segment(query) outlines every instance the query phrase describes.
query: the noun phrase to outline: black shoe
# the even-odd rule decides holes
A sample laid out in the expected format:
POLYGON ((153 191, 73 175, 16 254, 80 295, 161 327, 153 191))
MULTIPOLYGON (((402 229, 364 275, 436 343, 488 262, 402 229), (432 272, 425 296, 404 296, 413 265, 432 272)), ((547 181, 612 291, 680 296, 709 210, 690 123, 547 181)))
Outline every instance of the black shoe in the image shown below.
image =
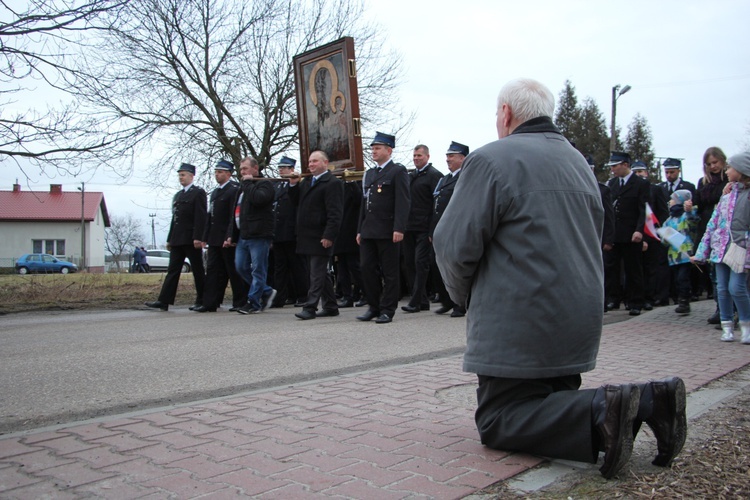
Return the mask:
POLYGON ((153 302, 145 302, 144 304, 148 307, 162 310, 163 311, 167 311, 169 306, 168 304, 163 303, 159 301, 155 301, 153 302))
POLYGON ((273 302, 276 297, 277 293, 277 290, 272 288, 270 292, 265 296, 261 298, 261 311, 265 311, 273 302))
POLYGON ((315 319, 317 315, 316 314, 315 312, 304 309, 303 308, 300 312, 296 313, 295 314, 296 317, 302 320, 306 320, 315 319))
POLYGON ((371 309, 368 309, 365 313, 355 318, 361 321, 371 321, 371 320, 379 317, 380 313, 371 309))
POLYGON ((250 304, 246 304, 237 310, 238 313, 246 315, 253 314, 257 314, 261 312, 261 310, 259 309, 254 309, 250 304))
POLYGON ((720 316, 718 308, 717 308, 713 315, 707 319, 707 323, 709 324, 720 325, 720 316))
POLYGON ((199 313, 212 312, 216 312, 217 309, 215 308, 209 308, 205 306, 199 306, 195 308, 192 310, 199 313))
POLYGON ((597 390, 592 403, 592 409, 594 420, 594 428, 599 434, 601 446, 605 454, 604 461, 600 471, 604 478, 609 479, 616 475, 624 466, 630 458, 633 446, 633 430, 640 400, 640 390, 637 385, 626 384, 622 385, 607 385, 597 390))
POLYGON ((610 310, 619 310, 620 306, 620 304, 615 302, 610 302, 606 304, 607 309, 610 310))
POLYGON ((434 311, 437 314, 444 314, 452 310, 454 306, 450 306, 444 305, 434 311))
POLYGON ((383 313, 379 315, 375 321, 375 323, 379 324, 383 324, 392 322, 392 317, 385 313, 383 313))
POLYGON ((316 317, 332 317, 339 316, 340 312, 336 309, 323 309, 323 310, 316 312, 316 317))
MULTIPOLYGON (((650 410, 650 415, 644 420, 651 429, 657 440, 657 454, 652 464, 664 467, 670 466, 674 458, 681 450, 685 442, 687 430, 686 410, 686 389, 683 381, 678 376, 663 380, 649 382, 650 391, 646 390, 643 392, 650 393, 651 401, 646 401, 641 404, 650 410)), ((640 422, 636 420, 635 429, 639 426, 640 422)))
POLYGON ((659 299, 653 302, 653 304, 654 307, 661 307, 668 306, 670 301, 666 300, 667 301, 659 299))
POLYGON ((645 302, 643 306, 643 310, 649 311, 653 310, 653 306, 651 303, 647 302, 645 302))
POLYGON ((641 314, 641 309, 633 307, 629 311, 629 315, 632 316, 637 316, 641 314))
POLYGON ((307 301, 306 299, 300 299, 295 302, 294 303, 294 307, 304 307, 307 301))
POLYGON ((196 304, 198 303, 194 304, 194 305, 189 307, 190 312, 191 311, 195 311, 198 308, 202 307, 202 304, 196 304))
POLYGON ((228 312, 238 312, 239 310, 242 306, 234 306, 228 310, 230 311, 228 312))
POLYGON ((401 307, 402 310, 408 313, 415 313, 420 312, 421 308, 416 306, 407 305, 401 307))
POLYGON ((440 303, 439 293, 438 295, 437 293, 430 297, 430 302, 433 303, 440 303))
POLYGON ((357 302, 355 303, 355 307, 362 307, 369 304, 365 298, 361 299, 357 302))
POLYGON ((678 306, 675 310, 675 313, 682 315, 685 315, 690 313, 691 312, 691 308, 690 303, 689 301, 685 299, 686 300, 681 300, 678 306))
POLYGON ((341 308, 350 308, 354 306, 354 303, 352 299, 342 299, 342 300, 338 302, 338 307, 341 308))
POLYGON ((466 313, 465 309, 461 307, 455 306, 450 316, 450 317, 455 318, 460 317, 464 317, 466 313))

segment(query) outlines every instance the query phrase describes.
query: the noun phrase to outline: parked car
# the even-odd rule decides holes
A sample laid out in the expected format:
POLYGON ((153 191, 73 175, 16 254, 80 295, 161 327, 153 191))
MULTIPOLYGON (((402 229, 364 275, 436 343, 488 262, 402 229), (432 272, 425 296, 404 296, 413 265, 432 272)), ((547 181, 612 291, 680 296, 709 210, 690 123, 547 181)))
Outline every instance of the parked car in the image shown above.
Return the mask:
POLYGON ((70 272, 76 272, 78 269, 76 265, 70 262, 58 259, 50 254, 31 253, 33 254, 25 254, 20 257, 15 264, 15 268, 18 273, 24 275, 28 273, 58 273, 66 274, 70 272))
MULTIPOLYGON (((146 250, 146 259, 147 263, 146 266, 147 272, 156 271, 166 271, 169 264, 170 252, 167 250, 146 250)), ((189 259, 186 258, 184 262, 181 270, 183 273, 187 273, 191 271, 191 265, 189 259)))

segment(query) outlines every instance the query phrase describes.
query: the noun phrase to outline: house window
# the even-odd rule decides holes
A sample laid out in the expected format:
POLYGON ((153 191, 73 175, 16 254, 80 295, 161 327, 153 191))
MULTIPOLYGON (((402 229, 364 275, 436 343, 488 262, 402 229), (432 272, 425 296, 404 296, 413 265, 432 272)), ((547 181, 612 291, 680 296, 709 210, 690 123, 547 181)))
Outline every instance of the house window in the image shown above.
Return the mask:
POLYGON ((33 253, 45 253, 56 256, 64 256, 66 248, 65 240, 52 240, 54 239, 44 240, 32 240, 33 253))

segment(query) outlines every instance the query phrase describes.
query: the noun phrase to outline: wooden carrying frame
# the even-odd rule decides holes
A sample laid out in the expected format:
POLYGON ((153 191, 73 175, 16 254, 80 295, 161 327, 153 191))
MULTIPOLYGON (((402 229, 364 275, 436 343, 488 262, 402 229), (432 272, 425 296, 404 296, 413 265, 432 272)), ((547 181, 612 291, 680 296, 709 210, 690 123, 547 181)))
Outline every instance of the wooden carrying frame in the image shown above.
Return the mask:
POLYGON ((336 169, 353 168, 357 170, 364 170, 363 154, 354 50, 354 41, 352 37, 346 37, 304 53, 296 55, 293 59, 295 78, 302 173, 308 171, 308 158, 311 151, 322 150, 329 156, 329 168, 336 169))

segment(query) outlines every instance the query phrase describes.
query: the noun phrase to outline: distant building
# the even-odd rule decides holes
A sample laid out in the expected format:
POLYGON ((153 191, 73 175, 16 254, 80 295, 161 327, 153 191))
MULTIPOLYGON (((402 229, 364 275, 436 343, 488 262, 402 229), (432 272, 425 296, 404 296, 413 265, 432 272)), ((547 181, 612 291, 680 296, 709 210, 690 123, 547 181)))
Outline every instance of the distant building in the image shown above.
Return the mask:
POLYGON ((22 192, 20 184, 13 184, 13 191, 0 191, 0 258, 17 258, 26 253, 46 253, 77 263, 80 270, 87 269, 91 272, 105 272, 105 230, 110 224, 103 193, 99 192, 84 192, 82 197, 81 191, 63 192, 61 184, 51 184, 49 192, 22 192), (84 222, 85 246, 82 249, 82 218, 84 222), (81 260, 85 254, 85 263, 81 260))

